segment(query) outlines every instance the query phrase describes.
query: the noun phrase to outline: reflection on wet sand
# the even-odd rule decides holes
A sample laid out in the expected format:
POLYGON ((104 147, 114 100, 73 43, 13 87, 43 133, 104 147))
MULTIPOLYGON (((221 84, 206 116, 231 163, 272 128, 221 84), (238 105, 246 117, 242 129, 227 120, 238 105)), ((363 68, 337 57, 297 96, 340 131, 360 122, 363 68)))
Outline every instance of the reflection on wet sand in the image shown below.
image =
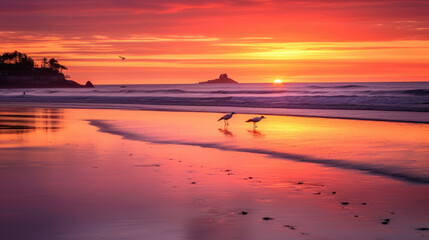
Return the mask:
POLYGON ((61 124, 61 120, 63 117, 63 111, 60 109, 46 109, 24 108, 4 108, 0 110, 0 134, 22 133, 35 131, 39 129, 47 132, 50 131, 54 132, 62 128, 61 124))
MULTIPOLYGON (((62 111, 18 109, 0 112, 6 125, 19 125, 33 128, 22 134, 0 134, 0 235, 2 239, 63 240, 86 239, 271 239, 325 239, 336 240, 387 239, 391 240, 414 239, 425 239, 427 224, 429 192, 427 177, 428 126, 413 124, 270 116, 270 121, 261 126, 260 130, 250 131, 249 126, 242 124, 219 129, 220 123, 212 121, 219 114, 172 112, 71 109, 62 111), (421 180, 418 185, 410 176, 417 176, 421 180), (392 170, 401 170, 402 176, 392 170)), ((244 121, 249 115, 236 116, 237 122, 244 121)))
POLYGON ((262 131, 256 130, 255 128, 252 130, 248 130, 249 133, 255 137, 263 137, 266 135, 260 132, 262 131))
POLYGON ((234 218, 234 215, 226 216, 218 216, 216 215, 212 217, 202 217, 188 220, 187 230, 187 234, 186 238, 190 240, 198 240, 205 239, 209 240, 213 239, 249 239, 250 228, 247 221, 243 221, 239 218, 234 218))
POLYGON ((228 130, 228 126, 226 124, 225 127, 223 129, 219 128, 219 130, 218 128, 219 132, 223 133, 226 137, 233 137, 233 133, 232 132, 228 130))

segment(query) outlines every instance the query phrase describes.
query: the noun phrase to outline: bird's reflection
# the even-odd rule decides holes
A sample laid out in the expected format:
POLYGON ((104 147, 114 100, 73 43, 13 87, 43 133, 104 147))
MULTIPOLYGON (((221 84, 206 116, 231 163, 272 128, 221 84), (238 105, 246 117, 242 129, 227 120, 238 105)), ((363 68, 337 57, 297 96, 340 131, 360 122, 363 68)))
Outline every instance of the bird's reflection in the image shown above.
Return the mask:
POLYGON ((263 137, 266 135, 262 133, 261 132, 261 131, 254 129, 252 130, 248 130, 248 131, 252 136, 257 137, 263 137))
POLYGON ((223 133, 225 136, 229 137, 233 137, 233 133, 232 132, 228 130, 228 125, 224 125, 226 126, 222 129, 221 128, 217 129, 220 131, 219 132, 223 133))

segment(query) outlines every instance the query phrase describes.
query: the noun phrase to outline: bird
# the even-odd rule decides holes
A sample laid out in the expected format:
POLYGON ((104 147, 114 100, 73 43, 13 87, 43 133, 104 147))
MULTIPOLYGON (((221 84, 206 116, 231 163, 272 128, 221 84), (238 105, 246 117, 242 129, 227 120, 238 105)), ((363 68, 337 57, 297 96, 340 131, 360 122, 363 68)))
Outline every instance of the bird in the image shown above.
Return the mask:
POLYGON ((263 119, 267 119, 263 116, 259 117, 255 117, 247 120, 246 122, 253 122, 253 126, 254 128, 258 127, 256 125, 256 123, 262 120, 263 119))
POLYGON ((231 112, 231 113, 225 115, 219 119, 218 120, 218 121, 223 120, 224 120, 224 124, 227 125, 229 125, 228 120, 231 119, 234 114, 236 114, 235 112, 231 112))
POLYGON ((122 59, 120 60, 125 60, 127 58, 120 56, 118 57, 122 59))

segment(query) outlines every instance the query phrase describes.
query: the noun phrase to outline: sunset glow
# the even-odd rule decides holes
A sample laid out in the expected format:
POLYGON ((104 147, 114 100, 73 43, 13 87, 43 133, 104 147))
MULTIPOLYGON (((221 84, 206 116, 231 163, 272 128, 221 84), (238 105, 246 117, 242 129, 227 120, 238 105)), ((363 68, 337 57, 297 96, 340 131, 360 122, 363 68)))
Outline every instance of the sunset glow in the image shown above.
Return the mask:
POLYGON ((97 0, 91 1, 73 0, 59 3, 50 0, 40 1, 1 1, 0 17, 1 51, 22 51, 33 57, 39 65, 42 57, 55 57, 69 67, 68 73, 75 80, 81 82, 90 80, 96 84, 153 83, 192 83, 213 78, 223 72, 233 75, 238 82, 271 82, 276 75, 293 82, 384 81, 425 81, 429 75, 429 2, 420 0, 402 1, 391 0, 373 1, 324 1, 318 0, 296 1, 251 0, 222 2, 210 0, 198 1, 182 1, 172 0, 125 2, 109 0, 97 0), (121 61, 117 55, 125 56, 127 61, 121 61))
POLYGON ((154 239, 213 240, 309 239, 344 240, 387 239, 391 240, 422 239, 428 236, 429 224, 429 0, 92 0, 0 0, 0 236, 6 240, 154 239))

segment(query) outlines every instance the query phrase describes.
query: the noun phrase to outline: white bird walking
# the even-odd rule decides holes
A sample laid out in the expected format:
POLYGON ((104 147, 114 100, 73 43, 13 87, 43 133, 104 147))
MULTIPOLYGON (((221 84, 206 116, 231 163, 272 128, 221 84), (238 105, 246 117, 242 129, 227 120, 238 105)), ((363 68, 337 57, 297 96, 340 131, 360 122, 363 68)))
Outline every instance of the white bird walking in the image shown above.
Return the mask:
POLYGON ((218 121, 223 120, 224 120, 224 124, 227 125, 229 125, 228 120, 231 119, 234 114, 236 114, 235 112, 231 112, 231 113, 225 115, 219 119, 218 120, 218 121))
POLYGON ((263 116, 259 117, 255 117, 247 120, 246 122, 253 122, 253 127, 256 128, 257 128, 256 123, 262 120, 263 119, 267 119, 263 116))

